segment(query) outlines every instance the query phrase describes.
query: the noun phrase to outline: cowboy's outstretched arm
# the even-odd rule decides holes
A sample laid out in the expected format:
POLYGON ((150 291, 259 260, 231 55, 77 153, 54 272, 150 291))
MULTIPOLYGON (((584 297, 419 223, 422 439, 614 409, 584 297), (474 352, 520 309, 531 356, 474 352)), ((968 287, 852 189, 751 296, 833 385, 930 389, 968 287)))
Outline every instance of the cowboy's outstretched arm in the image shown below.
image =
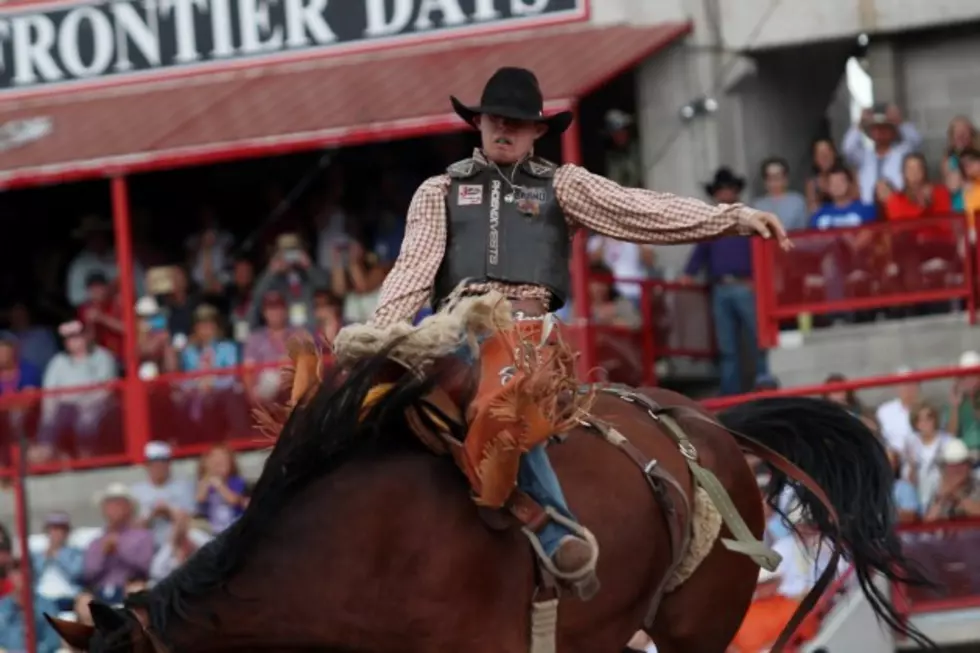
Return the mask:
POLYGON ((412 320, 428 299, 439 267, 445 251, 447 239, 446 224, 447 218, 445 200, 450 178, 444 174, 426 180, 417 190, 408 209, 405 235, 395 264, 383 283, 378 304, 371 321, 375 326, 384 327, 400 321, 412 320))
POLYGON ((757 231, 749 223, 751 217, 760 212, 740 204, 711 205, 696 199, 643 189, 626 188, 608 179, 590 172, 579 166, 563 165, 557 170, 554 180, 556 196, 567 218, 580 225, 616 239, 640 243, 670 244, 701 241, 725 235, 749 235, 757 231))

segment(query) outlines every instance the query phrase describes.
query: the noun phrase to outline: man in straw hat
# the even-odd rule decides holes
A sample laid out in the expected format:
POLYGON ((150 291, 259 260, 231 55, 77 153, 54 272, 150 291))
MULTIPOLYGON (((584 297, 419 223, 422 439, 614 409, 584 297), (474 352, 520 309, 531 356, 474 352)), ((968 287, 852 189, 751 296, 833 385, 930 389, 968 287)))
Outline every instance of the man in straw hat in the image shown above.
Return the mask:
MULTIPOLYGON (((125 484, 113 482, 95 496, 96 503, 100 506, 105 522, 104 534, 92 542, 87 549, 84 556, 83 577, 86 584, 100 600, 110 603, 117 603, 122 601, 127 583, 137 577, 147 577, 154 552, 154 536, 148 529, 135 525, 139 507, 138 502, 125 484)), ((93 596, 82 594, 76 601, 76 609, 86 607, 93 596)))
MULTIPOLYGON (((496 71, 486 84, 479 105, 469 106, 452 96, 452 107, 464 122, 480 132, 481 144, 470 157, 450 165, 446 173, 428 179, 417 189, 408 211, 405 237, 398 259, 383 286, 372 324, 381 327, 412 319, 430 297, 437 307, 464 281, 469 295, 496 290, 511 299, 517 320, 537 320, 566 303, 570 290, 570 239, 574 231, 583 227, 613 238, 640 243, 684 243, 737 234, 776 238, 787 248, 790 243, 777 217, 737 204, 715 206, 661 192, 626 188, 576 165, 558 165, 534 155, 534 143, 544 135, 564 132, 573 122, 572 112, 545 115, 542 92, 533 71, 509 66, 496 71)), ((571 578, 595 563, 594 547, 572 529, 553 520, 537 533, 539 545, 558 571, 571 578)), ((518 484, 539 503, 573 520, 555 475, 541 445, 524 454, 518 484)))

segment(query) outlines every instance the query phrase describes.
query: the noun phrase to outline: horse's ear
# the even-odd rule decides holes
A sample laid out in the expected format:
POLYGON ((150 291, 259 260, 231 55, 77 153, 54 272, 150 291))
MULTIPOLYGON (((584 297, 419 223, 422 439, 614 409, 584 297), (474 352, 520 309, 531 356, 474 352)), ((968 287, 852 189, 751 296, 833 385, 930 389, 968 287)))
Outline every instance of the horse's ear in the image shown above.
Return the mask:
POLYGON ((124 615, 107 604, 97 601, 92 601, 89 605, 91 616, 96 628, 104 633, 108 633, 125 628, 128 624, 124 615))
POLYGON ((91 626, 75 622, 55 618, 45 613, 45 618, 51 626, 64 641, 72 648, 84 651, 88 650, 90 641, 96 630, 91 626))

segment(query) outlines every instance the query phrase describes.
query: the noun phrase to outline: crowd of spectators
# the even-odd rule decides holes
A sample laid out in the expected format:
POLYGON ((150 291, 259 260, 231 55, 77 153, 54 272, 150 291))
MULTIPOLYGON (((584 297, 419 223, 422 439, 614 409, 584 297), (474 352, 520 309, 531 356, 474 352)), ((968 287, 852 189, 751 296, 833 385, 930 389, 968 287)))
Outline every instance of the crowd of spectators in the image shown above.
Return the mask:
POLYGON ((100 509, 103 522, 99 527, 73 527, 71 516, 64 512, 49 512, 44 521, 42 535, 32 537, 28 554, 15 557, 16 547, 6 529, 0 528, 0 650, 23 651, 25 630, 22 589, 24 565, 30 563, 36 590, 35 607, 39 653, 53 653, 63 646, 42 615, 53 615, 71 613, 79 622, 92 624, 88 604, 94 598, 115 605, 129 594, 150 587, 164 578, 218 533, 233 524, 248 504, 249 486, 238 469, 233 451, 225 446, 214 446, 199 460, 196 478, 184 477, 171 468, 172 449, 166 442, 152 441, 145 448, 145 479, 128 486, 115 481, 93 497, 100 509))

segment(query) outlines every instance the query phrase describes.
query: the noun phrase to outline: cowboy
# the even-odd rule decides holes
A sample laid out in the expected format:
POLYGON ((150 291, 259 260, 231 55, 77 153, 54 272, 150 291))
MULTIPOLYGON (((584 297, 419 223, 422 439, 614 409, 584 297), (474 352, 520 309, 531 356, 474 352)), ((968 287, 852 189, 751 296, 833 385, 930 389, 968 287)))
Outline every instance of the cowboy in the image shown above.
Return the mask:
MULTIPOLYGON (((480 131, 482 144, 470 157, 450 165, 446 173, 424 181, 415 194, 408 211, 405 238, 395 266, 385 281, 372 322, 377 328, 412 319, 430 297, 437 307, 464 281, 470 295, 497 290, 510 299, 516 321, 540 319, 565 304, 569 293, 570 238, 576 228, 586 228, 614 238, 641 243, 673 243, 692 242, 735 233, 778 238, 787 248, 790 244, 777 217, 736 204, 714 206, 660 192, 626 188, 575 165, 557 165, 534 155, 534 142, 547 133, 558 134, 570 127, 573 117, 569 111, 545 116, 539 82, 530 70, 508 67, 499 69, 486 84, 479 106, 468 106, 451 96, 454 111, 470 126, 480 131)), ((596 562, 592 543, 555 518, 535 534, 541 551, 561 574, 573 578, 596 562)), ((575 522, 542 444, 522 456, 517 486, 541 505, 575 522)), ((477 416, 469 425, 471 435, 479 425, 477 416)))

